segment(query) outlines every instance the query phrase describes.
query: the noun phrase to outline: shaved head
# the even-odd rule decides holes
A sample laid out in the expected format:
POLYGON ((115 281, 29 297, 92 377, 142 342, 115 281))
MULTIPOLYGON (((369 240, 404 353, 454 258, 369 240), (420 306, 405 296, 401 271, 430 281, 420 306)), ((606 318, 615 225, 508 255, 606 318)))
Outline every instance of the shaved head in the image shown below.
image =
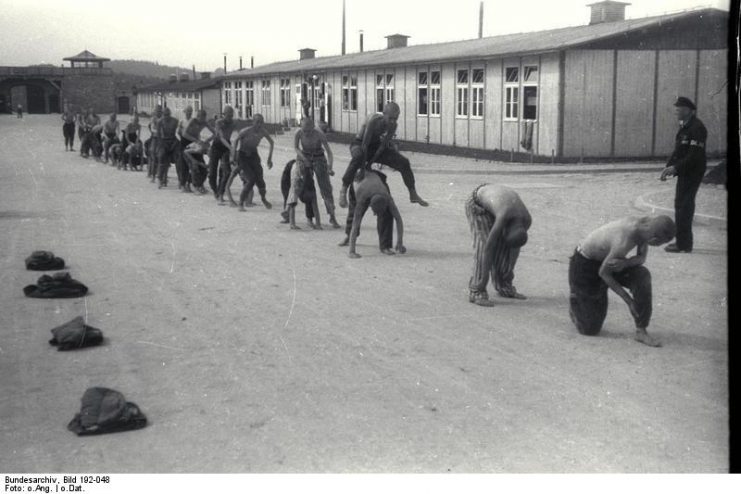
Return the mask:
POLYGON ((656 217, 651 218, 649 225, 650 235, 649 243, 652 245, 659 245, 668 242, 674 238, 676 234, 676 226, 673 220, 669 217, 665 215, 661 215, 656 217))

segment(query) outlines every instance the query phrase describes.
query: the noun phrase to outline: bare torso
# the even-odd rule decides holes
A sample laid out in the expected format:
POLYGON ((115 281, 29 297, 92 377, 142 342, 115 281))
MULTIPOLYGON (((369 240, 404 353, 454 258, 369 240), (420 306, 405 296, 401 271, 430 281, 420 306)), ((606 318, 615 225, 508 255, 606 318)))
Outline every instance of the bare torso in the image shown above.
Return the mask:
POLYGON ((634 238, 634 233, 638 227, 638 217, 628 217, 608 223, 598 228, 589 234, 579 245, 579 250, 583 256, 595 261, 602 261, 606 259, 609 254, 611 258, 623 259, 627 258, 629 253, 638 245, 634 238))
POLYGON ((266 131, 262 128, 249 127, 239 134, 238 141, 240 149, 244 150, 245 148, 249 148, 253 149, 257 147, 262 139, 266 136, 266 131))
POLYGON ((175 139, 177 129, 179 125, 179 121, 173 117, 163 117, 159 122, 158 126, 160 130, 160 137, 163 139, 175 139))
POLYGON ((299 139, 302 151, 311 154, 318 154, 322 153, 322 149, 323 135, 315 129, 307 132, 299 129, 299 139))
POLYGON ((504 186, 487 184, 480 187, 476 192, 476 202, 480 206, 500 220, 517 221, 523 224, 527 230, 530 225, 532 220, 528 210, 517 193, 511 188, 504 186))

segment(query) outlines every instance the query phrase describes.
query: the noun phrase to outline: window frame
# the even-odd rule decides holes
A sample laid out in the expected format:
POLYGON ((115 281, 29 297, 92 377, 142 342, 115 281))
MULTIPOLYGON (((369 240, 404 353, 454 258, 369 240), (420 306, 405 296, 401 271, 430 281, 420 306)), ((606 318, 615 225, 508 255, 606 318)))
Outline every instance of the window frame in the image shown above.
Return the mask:
POLYGON ((471 70, 467 68, 465 69, 456 69, 456 82, 455 119, 468 119, 470 116, 470 80, 471 70), (464 80, 460 80, 465 73, 464 80))
POLYGON ((429 105, 428 103, 429 115, 432 118, 441 118, 441 112, 442 95, 441 91, 442 70, 439 68, 429 70, 429 82, 428 86, 429 90, 429 105), (435 82, 434 77, 435 73, 437 76, 437 82, 435 82))
POLYGON ((472 67, 470 81, 471 88, 470 95, 470 119, 481 120, 484 118, 486 109, 485 100, 485 90, 486 72, 484 67, 472 67), (476 77, 477 73, 481 75, 481 80, 476 82, 476 77))
POLYGON ((429 72, 427 69, 421 70, 417 69, 417 117, 428 117, 430 114, 429 85, 429 72), (424 110, 423 112, 421 106, 424 97, 424 110), (425 78, 424 82, 420 80, 423 74, 425 78), (424 96, 422 96, 422 91, 424 91, 424 96))
POLYGON ((523 68, 523 75, 521 97, 521 118, 523 121, 536 122, 538 121, 539 113, 539 65, 525 65, 523 68), (536 104, 534 105, 535 117, 533 118, 526 118, 525 113, 527 105, 526 100, 526 95, 525 93, 527 88, 534 88, 535 92, 536 104), (527 76, 532 76, 532 70, 529 75, 527 69, 534 69, 535 75, 534 80, 527 76))
POLYGON ((517 122, 520 118, 520 66, 504 66, 504 77, 503 90, 504 102, 503 106, 504 112, 503 121, 517 122), (514 80, 509 80, 512 74, 514 74, 514 80))

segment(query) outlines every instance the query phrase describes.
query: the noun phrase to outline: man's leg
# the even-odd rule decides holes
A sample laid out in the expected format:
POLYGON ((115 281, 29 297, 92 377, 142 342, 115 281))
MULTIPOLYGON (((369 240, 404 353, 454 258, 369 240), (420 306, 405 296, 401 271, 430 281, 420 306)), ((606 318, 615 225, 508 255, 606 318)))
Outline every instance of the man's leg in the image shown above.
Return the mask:
POLYGON ((212 146, 209 153, 209 162, 208 177, 209 185, 215 197, 218 197, 218 174, 220 166, 219 162, 224 154, 224 152, 218 146, 212 146))
POLYGON ((382 253, 391 255, 395 253, 393 249, 393 236, 394 218, 388 209, 377 217, 377 228, 379 243, 379 248, 382 253))
POLYGON ((174 143, 172 142, 163 142, 160 146, 160 151, 158 161, 157 175, 159 182, 159 187, 162 188, 167 185, 167 176, 171 161, 172 161, 172 150, 174 143))
POLYGON ((702 178, 688 177, 678 177, 676 186, 675 199, 676 242, 678 250, 689 251, 693 250, 693 240, 692 225, 695 209, 695 200, 702 178))
MULTIPOLYGON (((342 185, 339 198, 339 203, 340 207, 348 207, 347 198, 348 188, 352 190, 351 186, 357 171, 363 164, 363 160, 364 158, 361 146, 357 145, 353 145, 350 149, 351 153, 351 160, 342 178, 342 185)), ((350 220, 352 223, 352 218, 350 220)))
POLYGON ((478 305, 487 306, 492 306, 493 304, 489 299, 486 287, 489 280, 489 274, 491 266, 485 266, 485 248, 487 239, 490 231, 494 223, 494 217, 486 212, 476 204, 473 194, 467 201, 465 207, 466 216, 473 236, 474 256, 472 275, 469 281, 469 301, 478 305))
POLYGON ((330 224, 335 228, 340 228, 340 227, 335 218, 335 206, 333 196, 333 192, 329 174, 327 170, 327 163, 325 158, 320 158, 313 161, 313 166, 316 179, 329 219, 330 224))
POLYGON ((629 291, 634 301, 636 312, 633 316, 636 328, 636 339, 640 342, 652 346, 661 346, 661 343, 647 333, 646 329, 649 325, 652 314, 652 287, 650 271, 644 265, 638 265, 613 274, 614 279, 629 291))
POLYGON ((598 273, 600 263, 583 258, 580 254, 576 253, 570 258, 569 271, 570 299, 570 316, 580 334, 591 336, 597 335, 600 331, 607 313, 608 303, 607 285, 603 282, 598 273))
POLYGON ((219 176, 217 192, 217 201, 224 203, 224 196, 227 183, 232 170, 227 150, 221 159, 219 169, 219 176))
POLYGON ((256 185, 262 201, 264 205, 267 209, 272 209, 272 204, 266 199, 266 185, 263 174, 263 168, 260 161, 259 156, 255 156, 250 162, 250 166, 252 167, 254 175, 256 179, 253 185, 244 189, 247 195, 254 185, 256 185))
POLYGON ((520 252, 520 248, 511 248, 507 246, 502 242, 498 242, 495 248, 493 264, 491 268, 491 276, 496 289, 500 296, 508 298, 526 299, 524 295, 518 293, 512 283, 514 278, 514 269, 520 252))
POLYGON ((375 160, 381 164, 386 165, 400 172, 404 183, 409 191, 411 202, 419 204, 423 206, 428 206, 428 203, 417 194, 415 186, 415 178, 408 159, 396 151, 391 149, 387 149, 375 160))
POLYGON ((286 223, 289 221, 288 212, 288 207, 287 203, 290 190, 291 182, 291 170, 295 164, 295 160, 290 160, 284 167, 281 177, 280 187, 283 198, 283 211, 280 213, 283 219, 282 223, 286 223))
MULTIPOLYGON (((350 186, 348 193, 349 199, 348 208, 348 212, 346 220, 345 234, 345 238, 337 245, 342 246, 349 246, 349 239, 352 228, 354 213, 355 208, 357 203, 356 198, 354 191, 354 187, 350 186)), ((360 234, 360 230, 358 230, 358 237, 360 234)))
POLYGON ((159 143, 159 138, 153 137, 150 143, 150 149, 148 159, 148 176, 151 182, 154 183, 157 173, 158 169, 158 165, 159 143))

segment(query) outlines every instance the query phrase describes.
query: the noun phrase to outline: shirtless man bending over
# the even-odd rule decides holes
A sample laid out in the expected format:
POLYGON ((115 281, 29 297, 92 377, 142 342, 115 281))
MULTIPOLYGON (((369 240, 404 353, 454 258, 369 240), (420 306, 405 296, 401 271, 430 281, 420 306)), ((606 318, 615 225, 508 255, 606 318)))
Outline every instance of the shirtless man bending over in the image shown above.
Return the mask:
POLYGON ((263 176, 263 169, 257 147, 264 137, 268 142, 270 147, 267 163, 268 169, 273 168, 272 157, 274 149, 274 142, 264 125, 264 117, 260 114, 255 114, 252 125, 241 130, 238 134, 232 151, 231 160, 238 165, 231 171, 225 188, 231 203, 236 205, 232 197, 230 188, 234 178, 239 173, 244 183, 239 205, 240 211, 245 211, 245 204, 250 190, 256 184, 263 203, 267 209, 271 209, 272 205, 266 198, 266 186, 263 176))
POLYGON ((514 277, 514 269, 521 248, 528 240, 527 232, 532 222, 531 216, 518 194, 509 187, 490 184, 483 184, 476 188, 466 203, 465 211, 473 237, 475 251, 473 272, 469 284, 469 301, 481 306, 494 306, 488 297, 487 288, 490 274, 495 287, 500 296, 508 298, 525 299, 512 284, 514 277))
POLYGON ((369 206, 378 218, 379 247, 382 253, 393 256, 394 252, 391 248, 392 239, 391 222, 395 219, 397 227, 397 238, 396 251, 403 254, 407 251, 403 244, 403 221, 385 182, 385 177, 375 171, 363 170, 359 173, 358 179, 354 185, 354 193, 356 204, 354 209, 352 226, 349 241, 350 247, 349 258, 361 258, 356 252, 356 242, 363 217, 369 206))
POLYGON ((570 260, 569 271, 570 297, 570 316, 580 333, 586 335, 597 335, 600 331, 607 312, 609 287, 625 301, 634 319, 636 328, 635 340, 653 347, 661 346, 660 342, 646 332, 652 314, 652 292, 650 271, 644 266, 649 246, 658 246, 670 241, 675 236, 676 228, 672 218, 662 216, 629 217, 608 223, 590 233, 577 247, 570 260), (635 248, 637 253, 629 258, 628 254, 635 248))

